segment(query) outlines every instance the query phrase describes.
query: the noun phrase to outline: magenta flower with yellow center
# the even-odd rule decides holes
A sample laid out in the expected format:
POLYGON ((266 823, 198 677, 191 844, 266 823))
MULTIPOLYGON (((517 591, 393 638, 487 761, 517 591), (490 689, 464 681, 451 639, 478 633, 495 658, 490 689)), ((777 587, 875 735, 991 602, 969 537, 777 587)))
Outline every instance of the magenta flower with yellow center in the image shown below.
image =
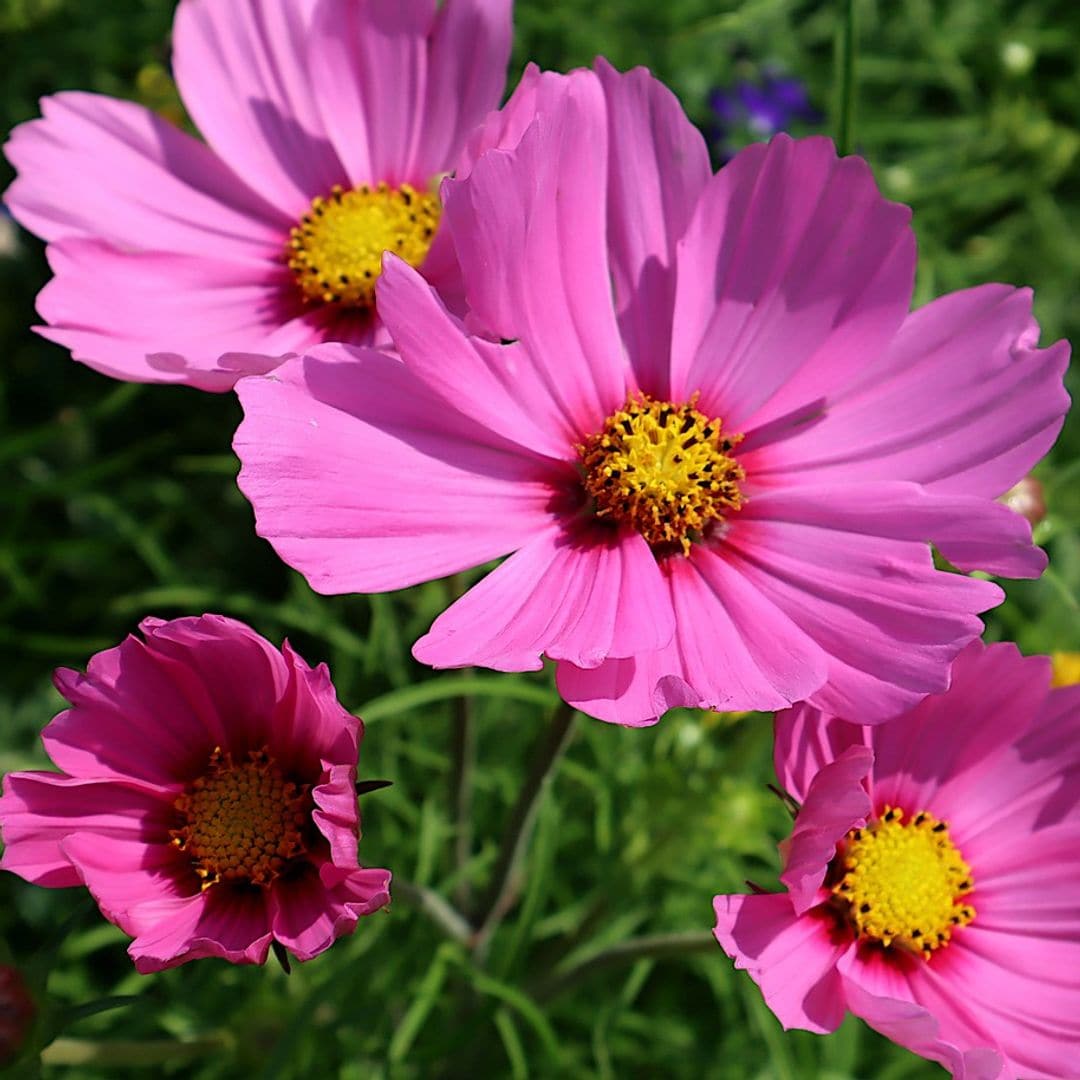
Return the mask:
POLYGON ((441 207, 435 187, 441 174, 454 169, 467 135, 501 99, 510 47, 512 0, 285 0, 180 0, 173 33, 173 64, 180 95, 205 144, 138 105, 93 94, 69 92, 43 99, 42 118, 17 127, 5 151, 19 175, 4 197, 18 222, 47 241, 54 278, 37 299, 43 335, 71 350, 74 358, 118 379, 180 383, 218 392, 230 388, 241 370, 267 370, 283 356, 326 340, 385 345, 373 291, 385 249, 396 252, 453 302, 461 288, 451 246, 439 235, 441 207))
POLYGON ((305 961, 355 929, 358 919, 389 903, 390 873, 358 864, 357 754, 363 725, 338 703, 325 665, 311 669, 286 643, 280 650, 236 620, 209 615, 165 621, 147 618, 140 626, 146 641, 133 637, 91 659, 86 674, 60 669, 54 682, 71 705, 43 731, 44 747, 61 772, 15 772, 5 776, 0 818, 5 850, 0 866, 44 887, 87 885, 103 914, 134 939, 128 950, 140 972, 152 972, 201 957, 220 957, 235 963, 262 963, 273 941, 305 961))
POLYGON ((950 688, 887 724, 867 728, 800 706, 777 717, 775 759, 779 783, 800 806, 790 838, 783 842, 785 893, 715 897, 716 938, 738 967, 750 973, 784 1027, 830 1033, 850 1011, 896 1042, 943 1065, 962 1080, 1056 1079, 1077 1075, 1080 1018, 1080 686, 1051 690, 1048 658, 1022 658, 1013 645, 972 643, 957 659, 950 688))
POLYGON ((437 669, 477 664, 505 671, 540 669, 544 655, 558 663, 558 687, 568 702, 603 720, 646 725, 676 705, 731 711, 780 709, 805 699, 836 713, 884 720, 948 685, 949 663, 983 628, 978 614, 1003 599, 997 584, 934 569, 929 541, 957 566, 1019 577, 1037 577, 1046 563, 1026 520, 994 501, 1052 446, 1069 401, 1062 385, 1068 346, 1039 350, 1029 291, 993 284, 944 297, 910 314, 915 251, 907 208, 883 200, 864 161, 838 157, 827 138, 777 139, 747 149, 712 177, 704 142, 670 92, 643 70, 621 75, 602 62, 566 77, 529 70, 514 96, 469 145, 471 173, 444 183, 444 223, 464 271, 469 311, 460 321, 407 263, 388 255, 379 286, 379 308, 402 358, 328 345, 238 386, 246 416, 234 440, 260 533, 321 592, 389 591, 510 556, 440 616, 413 652, 437 669))

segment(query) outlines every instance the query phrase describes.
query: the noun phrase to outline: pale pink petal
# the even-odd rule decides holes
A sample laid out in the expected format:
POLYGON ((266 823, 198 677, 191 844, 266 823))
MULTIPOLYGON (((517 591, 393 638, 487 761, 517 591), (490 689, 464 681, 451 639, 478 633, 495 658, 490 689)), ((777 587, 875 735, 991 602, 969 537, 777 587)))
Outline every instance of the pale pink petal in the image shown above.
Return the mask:
POLYGON ((75 359, 110 376, 132 381, 180 383, 219 393, 230 389, 240 375, 221 359, 223 353, 261 351, 263 369, 274 366, 284 357, 323 339, 318 323, 297 314, 286 270, 268 260, 262 265, 155 252, 124 252, 97 240, 66 240, 49 247, 49 260, 55 276, 38 296, 38 312, 49 325, 37 329, 43 336, 70 349, 75 359))
POLYGON ((17 127, 4 151, 19 174, 4 197, 13 214, 26 228, 48 241, 71 238, 99 238, 125 250, 159 250, 210 257, 226 250, 236 258, 261 260, 281 250, 291 222, 221 164, 207 147, 141 106, 93 94, 68 91, 42 100, 43 117, 17 127))
POLYGON ((970 1020, 964 1004, 967 996, 959 986, 943 996, 932 988, 933 978, 929 972, 930 965, 920 959, 894 956, 884 958, 868 950, 853 950, 839 960, 838 967, 843 983, 843 994, 851 1011, 893 1041, 928 1059, 938 1062, 951 1072, 955 1080, 1015 1080, 1014 1074, 1002 1071, 1006 1066, 1004 1059, 994 1048, 994 1040, 970 1020), (916 983, 924 992, 916 1001, 916 983))
POLYGON ((779 879, 787 887, 795 914, 802 915, 817 903, 828 865, 836 856, 838 843, 851 829, 864 824, 871 813, 871 803, 863 782, 874 761, 873 752, 866 746, 851 746, 817 773, 810 786, 797 817, 789 839, 784 841, 785 868, 779 879))
POLYGON ((773 710, 805 697, 823 683, 826 659, 821 649, 790 619, 749 586, 722 557, 702 546, 694 549, 690 558, 672 557, 662 563, 676 619, 676 633, 670 644, 653 652, 641 652, 628 659, 610 659, 591 670, 580 670, 584 665, 560 664, 557 683, 564 697, 583 711, 602 720, 635 726, 653 723, 669 708, 684 706, 723 710, 773 710))
POLYGON ((452 170, 467 137, 490 111, 498 108, 505 84, 512 40, 512 0, 455 0, 441 5, 431 34, 421 131, 413 151, 412 170, 419 177, 431 177, 440 172, 452 170))
POLYGON ((387 255, 377 288, 379 311, 405 364, 453 409, 468 415, 489 430, 544 455, 578 463, 574 439, 559 431, 562 425, 561 407, 544 368, 534 362, 534 355, 519 343, 499 345, 468 335, 420 274, 394 255, 387 255))
POLYGON ((325 592, 367 592, 399 588, 477 565, 515 550, 551 522, 552 486, 547 464, 515 445, 486 432, 430 392, 398 359, 373 351, 357 351, 341 346, 322 346, 306 357, 290 361, 269 376, 242 380, 237 387, 246 414, 233 443, 242 463, 239 485, 255 507, 258 532, 272 542, 281 558, 304 573, 315 589, 325 592))
POLYGON ((267 199, 295 221, 304 212, 314 196, 328 194, 334 183, 350 187, 348 176, 332 146, 311 85, 314 73, 309 67, 308 47, 314 0, 183 0, 177 11, 173 33, 173 68, 183 101, 194 122, 213 149, 239 175, 250 179, 267 199))
POLYGON ((667 397, 672 315, 675 291, 675 246, 685 232, 700 195, 712 174, 705 140, 686 116, 674 93, 642 67, 622 75, 601 57, 594 66, 605 92, 609 132, 608 231, 609 255, 620 328, 640 387, 657 397, 667 397))
POLYGON ((353 184, 383 181, 396 186, 406 181, 426 188, 429 175, 417 175, 412 166, 423 130, 424 102, 428 77, 428 39, 435 17, 435 0, 318 0, 308 43, 312 88, 329 135, 353 184))
MULTIPOLYGON (((856 724, 838 721, 807 704, 801 704, 777 714, 775 719, 774 766, 780 787, 800 803, 805 799, 818 772, 843 754, 849 747, 866 745, 870 740, 869 729, 856 724)), ((873 779, 868 777, 868 786, 873 779)))
POLYGON ((717 919, 714 933, 723 950, 735 961, 736 968, 747 971, 761 989, 766 1002, 786 1029, 797 1028, 824 1034, 835 1030, 844 1018, 845 1002, 835 964, 849 947, 848 939, 834 933, 831 916, 796 916, 786 894, 715 896, 714 908, 717 919))
POLYGON ((814 705, 849 720, 872 724, 893 716, 947 685, 949 662, 983 627, 976 614, 1000 602, 1002 591, 990 582, 935 571, 925 541, 951 514, 917 486, 896 484, 755 492, 723 538, 725 558, 730 566, 814 640, 829 657, 829 681, 807 699, 814 705), (882 506, 893 506, 893 514, 884 513, 882 506))
POLYGON ((570 532, 555 525, 536 537, 447 609, 412 650, 417 660, 438 668, 480 665, 504 671, 540 670, 542 654, 583 667, 595 667, 609 656, 634 655, 664 647, 674 633, 674 616, 662 576, 649 547, 639 535, 596 527, 570 532))
POLYGON ((700 390, 703 408, 737 432, 767 423, 815 400, 838 378, 882 352, 904 319, 910 300, 916 256, 908 209, 881 198, 865 162, 853 157, 838 159, 831 141, 819 136, 795 141, 780 134, 769 145, 753 145, 736 156, 706 187, 677 256, 678 279, 673 327, 671 393, 681 400, 700 390))
POLYGON ((161 841, 171 823, 171 796, 131 784, 85 780, 47 772, 7 773, 0 808, 4 850, 1 867, 45 888, 80 885, 81 879, 59 847, 62 840, 76 832, 87 832, 99 836, 161 841))
POLYGON ((459 256, 474 320, 496 338, 520 339, 541 379, 547 384, 550 401, 543 422, 571 444, 600 429, 605 418, 625 401, 629 373, 614 313, 602 206, 607 183, 608 134, 603 92, 596 76, 580 70, 560 84, 552 108, 538 115, 514 151, 496 150, 483 155, 466 180, 444 182, 445 215, 459 256))
POLYGON ((851 369, 848 384, 830 390, 814 423, 794 428, 774 445, 758 476, 781 472, 803 484, 889 479, 918 481, 938 493, 995 498, 1028 473, 1054 442, 1070 400, 1061 383, 1070 348, 1064 340, 1044 350, 1037 349, 1039 329, 1031 313, 1032 292, 1003 285, 987 285, 944 296, 908 316, 888 349, 851 369))
POLYGON ((321 877, 312 870, 293 880, 278 879, 271 890, 270 907, 274 937, 301 961, 308 960, 327 948, 338 938, 353 931, 359 918, 383 907, 389 902, 390 872, 380 869, 354 869, 347 874, 327 865, 321 877))

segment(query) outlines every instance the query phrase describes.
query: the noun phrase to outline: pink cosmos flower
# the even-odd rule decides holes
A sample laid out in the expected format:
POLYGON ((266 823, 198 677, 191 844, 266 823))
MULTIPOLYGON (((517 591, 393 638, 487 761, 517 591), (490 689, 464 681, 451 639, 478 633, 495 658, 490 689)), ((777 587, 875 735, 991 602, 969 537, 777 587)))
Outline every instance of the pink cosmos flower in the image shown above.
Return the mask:
POLYGON ((285 643, 280 651, 244 624, 217 615, 169 620, 147 619, 140 625, 146 642, 134 637, 91 658, 86 675, 60 669, 54 683, 72 705, 53 720, 42 735, 47 752, 62 772, 16 772, 5 777, 0 817, 5 849, 0 866, 43 887, 87 885, 105 917, 134 938, 128 950, 140 972, 158 971, 199 957, 220 957, 235 963, 263 963, 273 940, 306 961, 355 928, 358 918, 387 904, 390 872, 358 865, 357 754, 363 725, 339 705, 325 665, 312 669, 285 643))
POLYGON ((451 299, 461 286, 450 246, 437 236, 441 208, 432 184, 454 166, 467 134, 500 102, 511 41, 511 0, 327 0, 180 0, 174 27, 174 70, 184 105, 207 141, 205 145, 138 105, 88 93, 62 93, 42 101, 43 118, 17 127, 5 152, 20 174, 6 194, 6 202, 22 225, 49 242, 48 257, 55 276, 38 298, 44 336, 70 349, 75 359, 114 377, 134 381, 184 383, 214 392, 231 388, 240 368, 265 370, 286 355, 327 339, 380 345, 386 338, 374 311, 374 288, 383 249, 396 250, 451 299))
POLYGON ((767 1003, 786 1028, 833 1032, 849 1010, 890 1038, 968 1080, 1080 1077, 1080 703, 1080 687, 1051 690, 1048 657, 1022 658, 1014 645, 973 643, 956 660, 951 688, 884 726, 855 726, 802 705, 777 718, 775 761, 780 784, 802 805, 784 850, 786 893, 716 897, 716 937, 726 952, 759 983, 767 1003))
POLYGON ((837 157, 829 140, 778 138, 749 148, 711 177, 705 145, 668 90, 641 69, 621 76, 601 60, 595 70, 560 76, 529 70, 505 111, 491 118, 469 147, 471 175, 443 184, 446 223, 465 275, 469 315, 457 320, 415 270, 388 255, 379 287, 380 309, 404 363, 372 352, 328 345, 238 386, 246 416, 234 440, 260 533, 321 592, 371 592, 400 588, 511 555, 437 619, 413 653, 440 669, 477 664, 500 670, 539 670, 542 654, 556 661, 562 696, 590 715, 625 724, 649 724, 672 706, 771 711, 805 699, 836 713, 884 720, 947 686, 950 661, 982 628, 977 614, 1002 600, 997 584, 934 570, 928 540, 959 567, 1034 578, 1046 564, 1023 518, 994 501, 1051 447, 1067 407, 1065 342, 1039 351, 1029 291, 993 284, 944 297, 909 315, 915 252, 907 209, 882 199, 863 160, 837 157))

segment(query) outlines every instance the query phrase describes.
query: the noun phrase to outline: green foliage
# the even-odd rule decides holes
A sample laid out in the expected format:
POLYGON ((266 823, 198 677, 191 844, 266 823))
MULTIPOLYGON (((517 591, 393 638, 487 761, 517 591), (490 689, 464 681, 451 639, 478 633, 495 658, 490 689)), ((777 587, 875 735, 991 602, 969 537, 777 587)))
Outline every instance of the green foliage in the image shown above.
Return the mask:
MULTIPOLYGON (((34 974, 44 1005, 38 1041, 60 1034, 45 1074, 109 1077, 133 1056, 167 1075, 378 1078, 486 1076, 782 1078, 931 1077, 939 1072, 851 1021, 830 1039, 781 1032, 753 984, 707 943, 589 966, 603 951, 640 936, 707 931, 713 893, 775 883, 786 811, 763 787, 771 778, 769 720, 674 714, 647 731, 583 722, 541 807, 526 858, 513 880, 516 901, 489 943, 484 964, 403 897, 325 955, 286 974, 204 961, 146 979, 133 973, 120 932, 103 924, 78 891, 37 890, 6 874, 0 881, 0 927, 16 960, 34 974)), ((47 278, 40 244, 23 233, 16 254, 0 256, 0 471, 1 770, 45 765, 36 735, 60 703, 47 678, 54 665, 82 666, 91 652, 115 643, 144 616, 218 611, 244 618, 274 641, 287 634, 305 657, 329 662, 343 701, 370 721, 361 761, 364 776, 392 778, 394 786, 365 797, 364 860, 450 899, 484 892, 529 750, 552 708, 551 676, 436 675, 412 662, 408 648, 446 601, 442 582, 377 598, 319 598, 254 535, 251 510, 236 490, 229 441, 240 415, 235 399, 180 389, 111 384, 30 333, 34 295, 47 278), (472 859, 456 867, 450 777, 455 695, 471 687, 478 742, 472 859)), ((912 204, 921 246, 919 299, 992 279, 1034 285, 1045 341, 1080 330, 1074 287, 1080 273, 1078 8, 1064 0, 859 0, 854 139, 890 197, 912 204)), ((677 90, 694 120, 708 123, 706 92, 771 59, 807 82, 816 103, 838 121, 834 52, 843 4, 781 0, 518 0, 515 74, 528 59, 562 69, 604 53, 617 65, 648 64, 677 90)), ((137 98, 179 117, 165 74, 170 0, 0 0, 0 32, 9 61, 0 72, 0 122, 5 129, 35 114, 38 95, 73 87, 137 98)), ((1052 513, 1044 529, 1054 568, 1041 582, 1009 586, 1009 602, 991 617, 990 636, 1015 638, 1027 652, 1080 648, 1079 424, 1072 419, 1042 473, 1052 513)))

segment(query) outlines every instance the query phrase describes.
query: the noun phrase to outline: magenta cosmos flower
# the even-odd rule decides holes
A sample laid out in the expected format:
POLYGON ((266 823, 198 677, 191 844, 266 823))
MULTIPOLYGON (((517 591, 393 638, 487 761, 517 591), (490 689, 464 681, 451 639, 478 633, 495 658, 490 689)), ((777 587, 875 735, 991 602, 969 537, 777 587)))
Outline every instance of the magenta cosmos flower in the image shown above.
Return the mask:
POLYGON ((355 928, 358 918, 387 904, 390 873, 358 864, 357 754, 363 725, 339 705, 325 665, 312 669, 285 643, 280 651, 241 622, 207 614, 170 621, 143 620, 145 642, 134 637, 91 658, 86 675, 61 669, 54 682, 72 705, 45 728, 43 744, 60 771, 8 773, 0 803, 0 822, 5 848, 1 866, 43 887, 87 885, 105 916, 134 938, 128 951, 144 974, 210 955, 238 963, 262 963, 273 941, 307 960, 355 928))
POLYGON ((703 140, 668 91, 642 69, 623 76, 601 61, 595 71, 555 77, 530 70, 504 112, 491 118, 471 151, 519 140, 514 149, 483 152, 468 177, 444 183, 445 219, 464 272, 470 311, 462 323, 406 263, 388 256, 379 285, 380 309, 404 363, 368 351, 328 345, 238 386, 246 415, 235 442, 260 533, 321 592, 370 592, 400 588, 513 554, 437 619, 413 653, 438 668, 478 664, 501 670, 539 669, 542 653, 557 662, 560 693, 584 712, 619 723, 648 724, 673 706, 770 711, 803 700, 839 713, 882 720, 947 686, 950 660, 982 629, 977 614, 1002 600, 997 584, 934 570, 928 540, 960 567, 1033 578, 1046 563, 1024 519, 994 501, 1052 445, 1069 400, 1061 385, 1068 345, 1039 350, 1029 292, 995 284, 947 296, 909 315, 915 252, 907 209, 882 199, 863 160, 839 159, 827 138, 777 139, 748 148, 713 178, 703 140))
POLYGON ((43 118, 18 127, 5 151, 19 174, 5 198, 22 225, 47 240, 54 278, 38 298, 44 336, 70 349, 76 359, 119 379, 187 384, 216 392, 233 386, 239 368, 264 370, 284 355, 326 340, 380 344, 386 339, 374 311, 374 287, 384 249, 396 251, 449 297, 461 289, 451 247, 437 238, 441 208, 433 183, 454 165, 466 135, 500 102, 511 43, 511 0, 319 0, 180 0, 173 35, 175 76, 186 108, 209 145, 205 145, 136 104, 85 93, 63 93, 42 101, 43 118))
POLYGON ((846 723, 802 705, 778 717, 775 756, 779 782, 801 805, 790 839, 784 842, 786 893, 716 897, 716 937, 738 967, 748 970, 784 1027, 833 1032, 849 1010, 892 1039, 968 1080, 1080 1077, 1080 687, 1051 690, 1048 658, 1022 658, 1013 645, 973 643, 957 658, 951 688, 884 726, 867 727, 846 723))

